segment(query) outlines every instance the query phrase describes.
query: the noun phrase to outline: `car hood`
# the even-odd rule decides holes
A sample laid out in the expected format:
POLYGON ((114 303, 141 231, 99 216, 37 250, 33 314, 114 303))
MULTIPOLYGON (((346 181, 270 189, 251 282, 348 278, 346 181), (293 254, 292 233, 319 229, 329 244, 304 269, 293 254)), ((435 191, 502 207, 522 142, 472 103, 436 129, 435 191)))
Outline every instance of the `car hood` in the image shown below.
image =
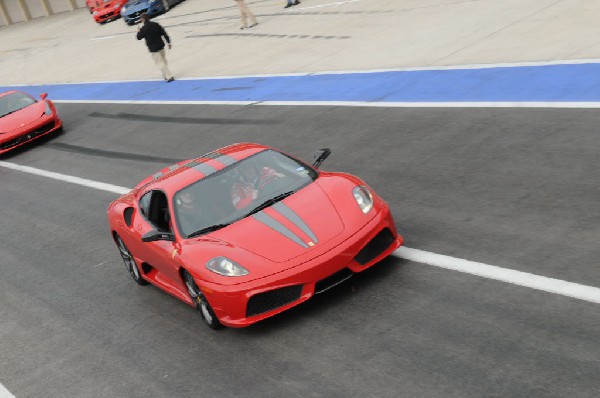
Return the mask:
POLYGON ((15 130, 21 129, 23 127, 38 120, 43 115, 45 108, 43 102, 39 101, 13 113, 0 118, 0 134, 5 133, 9 133, 15 130))
POLYGON ((150 1, 144 0, 141 0, 133 2, 128 2, 124 7, 127 13, 128 12, 136 12, 138 11, 147 9, 150 5, 150 1))
POLYGON ((284 200, 260 212, 245 218, 228 227, 212 233, 211 237, 223 241, 274 262, 284 262, 296 257, 307 254, 343 232, 344 225, 334 205, 318 183, 312 183, 284 200))
POLYGON ((125 2, 125 0, 121 1, 117 1, 119 0, 110 2, 107 3, 103 3, 99 5, 94 9, 97 11, 103 11, 107 9, 112 9, 117 3, 121 3, 121 4, 125 2))

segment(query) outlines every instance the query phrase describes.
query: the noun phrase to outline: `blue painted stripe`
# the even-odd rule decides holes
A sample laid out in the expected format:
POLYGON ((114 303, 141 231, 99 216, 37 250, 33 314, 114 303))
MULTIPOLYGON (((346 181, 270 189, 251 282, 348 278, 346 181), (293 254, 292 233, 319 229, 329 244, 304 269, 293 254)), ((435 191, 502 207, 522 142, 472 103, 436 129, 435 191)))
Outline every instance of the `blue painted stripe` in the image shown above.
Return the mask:
MULTIPOLYGON (((135 101, 338 101, 361 102, 593 102, 600 101, 600 64, 596 63, 534 66, 499 67, 475 69, 425 70, 335 74, 317 74, 294 76, 250 77, 218 79, 177 80, 171 83, 160 81, 66 84, 23 86, 18 88, 36 95, 48 91, 50 99, 76 101, 135 101)), ((2 91, 16 87, 0 87, 2 91)))

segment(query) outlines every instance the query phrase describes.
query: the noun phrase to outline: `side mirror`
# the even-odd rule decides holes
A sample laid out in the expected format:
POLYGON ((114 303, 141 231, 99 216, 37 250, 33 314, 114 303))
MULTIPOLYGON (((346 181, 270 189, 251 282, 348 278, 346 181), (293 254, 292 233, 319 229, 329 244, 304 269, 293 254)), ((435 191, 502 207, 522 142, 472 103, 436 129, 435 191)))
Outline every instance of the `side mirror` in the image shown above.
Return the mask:
POLYGON ((172 232, 163 232, 156 230, 152 230, 142 236, 141 240, 144 242, 150 242, 163 240, 168 241, 175 241, 175 238, 172 232))
POLYGON ((45 93, 41 93, 40 96, 41 99, 44 100, 47 98, 48 94, 44 92, 45 93))
POLYGON ((331 149, 327 148, 323 148, 318 150, 317 150, 315 154, 314 153, 314 158, 313 167, 318 168, 321 164, 331 153, 331 149))

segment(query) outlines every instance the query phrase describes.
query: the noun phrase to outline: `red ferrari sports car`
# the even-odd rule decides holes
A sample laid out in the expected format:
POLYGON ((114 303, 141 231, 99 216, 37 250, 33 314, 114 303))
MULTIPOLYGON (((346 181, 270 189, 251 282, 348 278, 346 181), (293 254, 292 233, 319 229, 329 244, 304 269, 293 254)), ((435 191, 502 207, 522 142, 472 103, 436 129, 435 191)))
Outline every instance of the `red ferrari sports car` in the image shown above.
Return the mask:
POLYGON ((40 95, 40 101, 27 94, 16 90, 12 90, 0 94, 0 154, 22 145, 42 136, 62 129, 62 123, 52 102, 46 99, 47 95, 45 92, 40 95))
POLYGON ((197 308, 207 325, 215 329, 223 326, 244 327, 288 309, 344 281, 355 273, 365 270, 390 254, 403 243, 403 238, 397 234, 392 216, 386 203, 359 178, 349 174, 320 171, 318 167, 331 151, 327 149, 318 150, 312 166, 273 148, 244 142, 222 148, 195 159, 183 161, 162 170, 143 180, 130 192, 111 203, 108 209, 110 231, 128 271, 138 284, 152 283, 188 304, 197 308))
POLYGON ((94 19, 96 23, 103 24, 115 20, 121 17, 120 11, 127 2, 127 0, 97 0, 94 2, 88 3, 88 7, 90 10, 94 19))

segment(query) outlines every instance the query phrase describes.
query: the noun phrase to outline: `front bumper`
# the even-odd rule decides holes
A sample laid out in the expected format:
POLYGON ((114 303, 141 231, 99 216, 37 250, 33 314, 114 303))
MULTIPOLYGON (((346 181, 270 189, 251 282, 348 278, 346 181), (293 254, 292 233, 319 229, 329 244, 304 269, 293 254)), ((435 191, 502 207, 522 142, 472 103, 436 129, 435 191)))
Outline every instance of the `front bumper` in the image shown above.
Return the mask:
POLYGON ((23 127, 20 131, 7 134, 0 135, 0 154, 16 148, 48 134, 52 133, 62 128, 62 122, 58 116, 50 115, 49 116, 41 118, 35 122, 23 127))
POLYGON ((316 294, 344 280, 354 273, 363 271, 389 255, 403 243, 403 237, 397 234, 393 219, 388 208, 384 207, 373 219, 352 236, 341 242, 335 242, 331 249, 319 256, 289 270, 257 280, 235 285, 221 285, 199 281, 199 286, 211 305, 221 323, 230 327, 244 327, 252 324, 286 310, 307 300, 316 294))
POLYGON ((108 10, 96 11, 97 13, 93 15, 95 22, 100 23, 104 23, 112 21, 120 18, 121 17, 120 10, 118 9, 112 9, 108 10))

